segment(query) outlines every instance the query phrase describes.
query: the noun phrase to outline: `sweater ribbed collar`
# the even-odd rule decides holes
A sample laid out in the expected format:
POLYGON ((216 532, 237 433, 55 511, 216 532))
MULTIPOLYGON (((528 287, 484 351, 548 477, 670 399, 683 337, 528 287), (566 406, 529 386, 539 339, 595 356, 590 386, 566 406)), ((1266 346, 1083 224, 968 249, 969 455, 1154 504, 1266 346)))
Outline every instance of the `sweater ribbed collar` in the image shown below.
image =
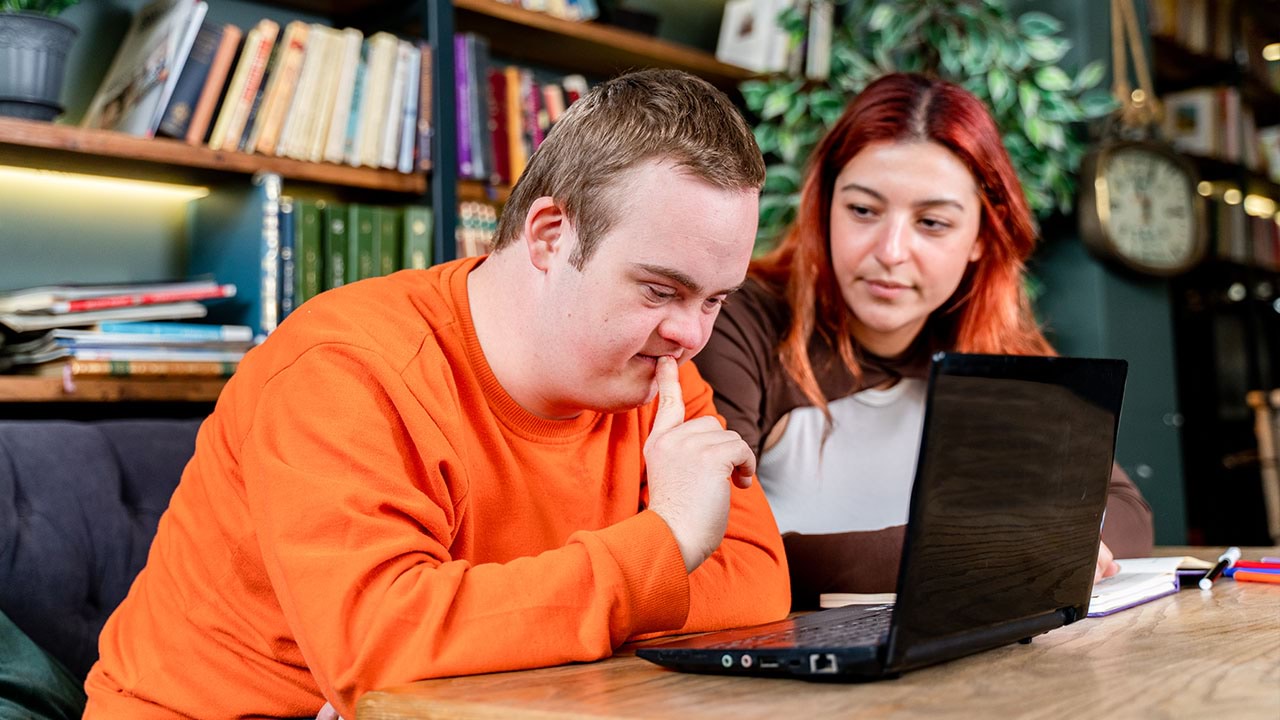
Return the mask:
POLYGON ((570 442, 588 432, 600 418, 600 413, 585 410, 575 418, 560 420, 543 418, 528 411, 511 397, 494 374, 478 339, 470 309, 467 281, 469 274, 484 261, 484 256, 461 261, 449 281, 453 305, 470 369, 478 381, 491 409, 504 425, 526 438, 542 442, 570 442))

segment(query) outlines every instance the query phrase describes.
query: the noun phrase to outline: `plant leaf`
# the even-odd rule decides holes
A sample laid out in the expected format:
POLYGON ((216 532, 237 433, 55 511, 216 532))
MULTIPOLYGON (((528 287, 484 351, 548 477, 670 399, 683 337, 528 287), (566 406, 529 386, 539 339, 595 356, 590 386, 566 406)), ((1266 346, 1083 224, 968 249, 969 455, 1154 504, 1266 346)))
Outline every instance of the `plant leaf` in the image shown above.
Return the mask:
POLYGON ((1029 37, 1041 37, 1056 34, 1062 30, 1062 23, 1057 19, 1043 12, 1033 11, 1024 14, 1018 18, 1017 23, 1020 32, 1029 37))
POLYGON ((1077 75, 1073 85, 1073 89, 1078 92, 1092 88, 1100 82, 1106 73, 1107 65, 1103 60, 1095 60, 1084 67, 1077 75))
POLYGON ((895 15, 893 6, 889 3, 882 3, 874 8, 867 25, 872 32, 879 32, 885 29, 889 22, 895 15))
POLYGON ((1045 90, 1052 92, 1061 92, 1071 89, 1071 79, 1063 70, 1056 66, 1050 65, 1038 69, 1034 75, 1036 84, 1045 90))

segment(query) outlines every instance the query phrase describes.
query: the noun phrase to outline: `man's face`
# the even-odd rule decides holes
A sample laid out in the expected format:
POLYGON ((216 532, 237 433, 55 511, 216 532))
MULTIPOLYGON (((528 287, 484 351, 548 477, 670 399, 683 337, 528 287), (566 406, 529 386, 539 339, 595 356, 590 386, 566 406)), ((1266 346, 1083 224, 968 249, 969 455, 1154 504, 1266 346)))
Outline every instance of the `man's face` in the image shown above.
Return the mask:
POLYGON ((541 404, 553 417, 569 417, 585 409, 609 412, 626 410, 650 401, 656 393, 656 363, 659 356, 670 355, 683 364, 704 347, 724 299, 744 281, 757 227, 758 197, 754 191, 725 191, 688 175, 669 164, 652 162, 633 169, 614 191, 622 198, 618 219, 580 271, 567 262, 577 241, 571 230, 548 267, 545 290, 544 338, 539 359, 548 390, 541 404))

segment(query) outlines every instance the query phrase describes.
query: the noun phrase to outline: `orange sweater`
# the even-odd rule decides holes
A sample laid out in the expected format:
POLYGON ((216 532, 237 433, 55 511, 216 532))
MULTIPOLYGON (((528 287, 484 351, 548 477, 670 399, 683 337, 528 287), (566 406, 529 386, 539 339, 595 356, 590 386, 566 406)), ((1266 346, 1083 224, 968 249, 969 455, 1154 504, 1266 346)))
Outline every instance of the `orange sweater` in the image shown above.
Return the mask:
MULTIPOLYGON (((477 259, 350 285, 311 300, 247 357, 199 432, 196 451, 158 527, 148 563, 100 636, 100 659, 87 678, 88 718, 298 716, 315 714, 327 698, 348 719, 364 691, 423 678, 519 669, 607 657, 615 647, 636 634, 735 626, 779 619, 790 605, 782 542, 759 486, 734 491, 728 532, 717 553, 688 576, 665 521, 645 507, 643 447, 657 403, 620 414, 585 413, 569 421, 547 421, 525 412, 502 390, 484 358, 470 319, 465 280, 477 259)), ((691 363, 680 372, 689 417, 713 413, 712 394, 691 363)))

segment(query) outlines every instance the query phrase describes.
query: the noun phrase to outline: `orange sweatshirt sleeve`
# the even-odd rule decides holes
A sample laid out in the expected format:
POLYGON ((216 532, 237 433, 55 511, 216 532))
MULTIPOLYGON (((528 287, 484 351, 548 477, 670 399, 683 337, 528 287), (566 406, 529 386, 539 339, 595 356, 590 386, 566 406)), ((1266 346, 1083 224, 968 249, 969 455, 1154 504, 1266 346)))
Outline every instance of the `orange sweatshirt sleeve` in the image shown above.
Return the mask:
MULTIPOLYGON (((790 587, 784 548, 776 523, 758 480, 747 489, 734 488, 731 493, 731 508, 725 537, 717 551, 690 575, 690 607, 688 619, 679 632, 693 632, 758 624, 784 618, 790 607, 790 587)), ((693 363, 686 363, 680 370, 686 405, 686 419, 715 414, 722 426, 726 423, 716 412, 711 388, 701 377, 693 363)))
MULTIPOLYGON (((267 573, 294 638, 323 694, 344 717, 354 717, 355 701, 367 690, 424 678, 509 670, 603 658, 632 634, 679 628, 686 621, 730 620, 747 614, 748 586, 731 593, 734 583, 756 581, 769 554, 740 539, 694 584, 700 596, 690 610, 690 586, 676 542, 661 518, 648 510, 600 530, 575 532, 563 547, 502 564, 473 564, 450 557, 449 549, 466 508, 466 443, 441 431, 442 422, 457 427, 459 418, 433 418, 388 363, 372 351, 330 343, 308 351, 264 384, 240 452, 245 498, 267 573), (727 598, 735 604, 721 611, 712 605, 727 598)), ((746 493, 732 529, 741 536, 761 529, 769 518, 757 491, 746 493)))

